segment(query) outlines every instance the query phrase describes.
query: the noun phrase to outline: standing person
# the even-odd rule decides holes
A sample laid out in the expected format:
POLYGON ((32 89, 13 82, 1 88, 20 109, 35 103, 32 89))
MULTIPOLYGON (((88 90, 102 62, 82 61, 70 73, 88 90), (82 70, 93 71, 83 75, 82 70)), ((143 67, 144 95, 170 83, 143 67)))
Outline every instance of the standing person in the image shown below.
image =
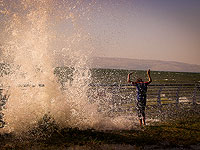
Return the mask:
POLYGON ((152 81, 152 79, 150 75, 150 70, 151 69, 147 70, 147 76, 148 74, 149 81, 145 82, 140 78, 137 79, 136 82, 131 81, 130 78, 130 76, 134 73, 129 73, 128 75, 127 82, 130 83, 131 83, 136 86, 136 93, 137 91, 136 99, 135 104, 136 102, 136 109, 138 114, 140 125, 141 126, 142 126, 142 122, 143 120, 143 125, 147 124, 145 122, 145 115, 146 99, 147 87, 152 81))

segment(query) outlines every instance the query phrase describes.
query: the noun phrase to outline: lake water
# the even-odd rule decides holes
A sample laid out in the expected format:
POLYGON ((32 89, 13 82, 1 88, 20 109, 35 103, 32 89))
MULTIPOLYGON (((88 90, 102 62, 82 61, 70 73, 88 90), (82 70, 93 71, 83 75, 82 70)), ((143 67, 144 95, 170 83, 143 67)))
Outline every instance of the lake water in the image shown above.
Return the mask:
MULTIPOLYGON (((148 81, 148 77, 147 76, 146 71, 136 70, 108 69, 102 69, 98 68, 100 69, 91 69, 91 83, 94 84, 127 84, 127 77, 128 73, 133 72, 132 80, 134 81, 139 77, 143 79, 144 81, 148 81)), ((197 84, 200 83, 200 73, 184 72, 173 72, 155 71, 151 71, 151 76, 153 80, 152 84, 168 84, 175 83, 179 84, 188 83, 193 83, 197 84)), ((58 78, 60 82, 66 82, 70 80, 72 76, 72 70, 74 70, 67 67, 58 67, 56 68, 55 69, 55 74, 58 78)))

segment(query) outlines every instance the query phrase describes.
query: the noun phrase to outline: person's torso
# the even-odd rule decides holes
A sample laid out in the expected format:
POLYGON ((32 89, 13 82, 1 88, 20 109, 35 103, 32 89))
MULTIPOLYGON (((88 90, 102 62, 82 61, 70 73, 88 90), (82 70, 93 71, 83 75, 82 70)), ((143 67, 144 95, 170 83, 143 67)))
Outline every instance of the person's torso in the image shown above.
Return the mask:
POLYGON ((147 88, 147 82, 138 82, 137 84, 136 82, 136 87, 137 99, 145 99, 146 98, 147 88))

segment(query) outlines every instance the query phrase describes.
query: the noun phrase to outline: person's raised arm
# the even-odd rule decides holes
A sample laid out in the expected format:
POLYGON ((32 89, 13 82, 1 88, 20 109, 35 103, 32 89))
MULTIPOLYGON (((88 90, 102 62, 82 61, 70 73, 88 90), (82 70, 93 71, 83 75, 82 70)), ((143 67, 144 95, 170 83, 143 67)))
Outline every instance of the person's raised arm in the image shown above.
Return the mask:
POLYGON ((148 83, 149 85, 152 81, 152 79, 150 73, 150 68, 148 71, 147 69, 147 74, 149 79, 148 83))
POLYGON ((134 74, 133 73, 129 73, 127 78, 127 82, 129 83, 133 82, 130 80, 130 75, 134 74))

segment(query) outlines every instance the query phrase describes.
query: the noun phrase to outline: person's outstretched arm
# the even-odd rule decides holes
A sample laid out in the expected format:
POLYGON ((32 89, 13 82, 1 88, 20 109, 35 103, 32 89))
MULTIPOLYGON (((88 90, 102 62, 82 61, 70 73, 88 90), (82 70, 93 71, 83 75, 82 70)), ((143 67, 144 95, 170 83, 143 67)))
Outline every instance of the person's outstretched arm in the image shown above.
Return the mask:
POLYGON ((127 82, 129 83, 133 83, 132 82, 130 79, 130 75, 134 74, 133 73, 129 73, 127 78, 127 82))
POLYGON ((149 79, 148 83, 149 85, 152 81, 152 79, 150 73, 150 68, 148 71, 147 69, 147 74, 149 79))

